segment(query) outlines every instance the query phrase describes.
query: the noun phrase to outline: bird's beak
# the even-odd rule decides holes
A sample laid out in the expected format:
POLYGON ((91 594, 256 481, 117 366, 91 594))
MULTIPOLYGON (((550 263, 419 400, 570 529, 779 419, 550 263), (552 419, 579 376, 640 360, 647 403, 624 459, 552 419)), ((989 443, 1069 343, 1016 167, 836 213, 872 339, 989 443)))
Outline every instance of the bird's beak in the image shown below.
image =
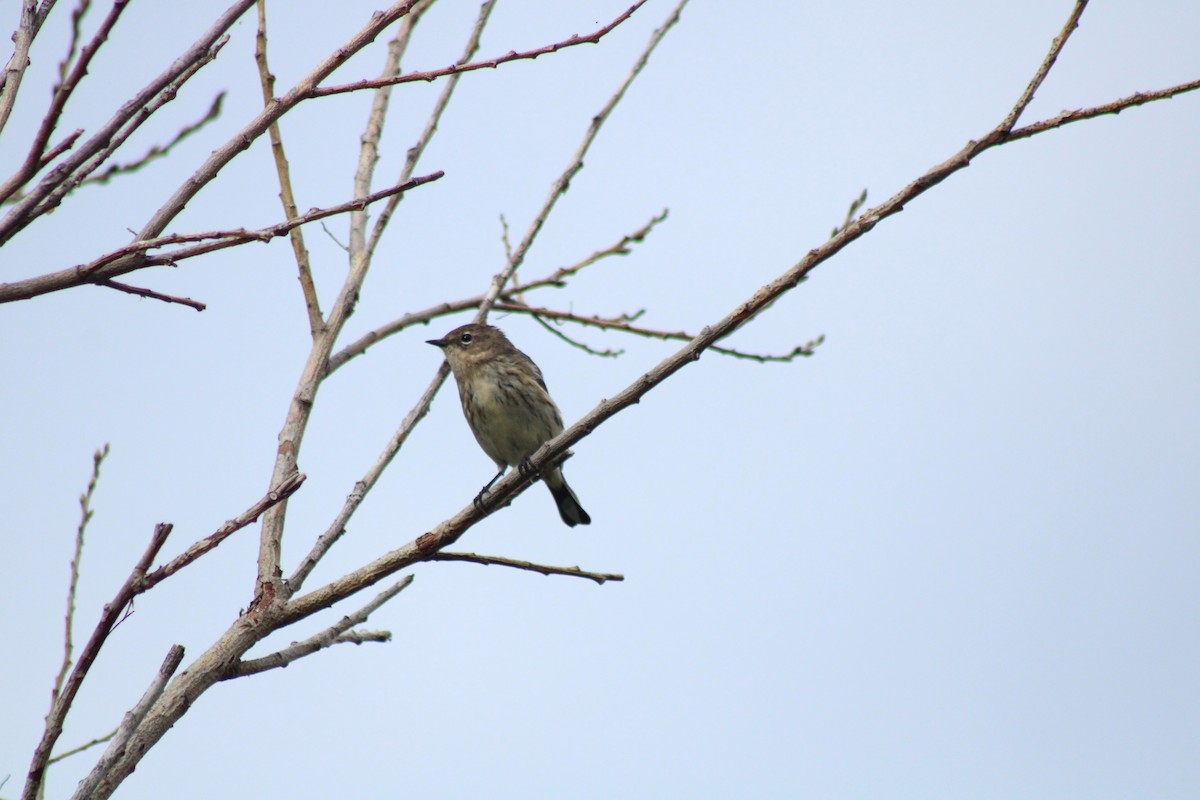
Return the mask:
POLYGON ((444 339, 434 339, 432 340, 427 340, 426 343, 439 347, 439 348, 443 348, 447 345, 447 341, 444 339))

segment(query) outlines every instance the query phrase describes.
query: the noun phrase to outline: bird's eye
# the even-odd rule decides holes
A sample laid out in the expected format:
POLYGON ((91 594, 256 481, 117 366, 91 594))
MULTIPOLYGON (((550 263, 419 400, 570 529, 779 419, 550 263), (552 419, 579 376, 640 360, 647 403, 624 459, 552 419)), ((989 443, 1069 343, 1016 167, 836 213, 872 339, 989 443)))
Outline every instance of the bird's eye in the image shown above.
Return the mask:
POLYGON ((473 338, 472 334, 468 332, 464 332, 460 337, 460 342, 465 345, 472 343, 473 338))

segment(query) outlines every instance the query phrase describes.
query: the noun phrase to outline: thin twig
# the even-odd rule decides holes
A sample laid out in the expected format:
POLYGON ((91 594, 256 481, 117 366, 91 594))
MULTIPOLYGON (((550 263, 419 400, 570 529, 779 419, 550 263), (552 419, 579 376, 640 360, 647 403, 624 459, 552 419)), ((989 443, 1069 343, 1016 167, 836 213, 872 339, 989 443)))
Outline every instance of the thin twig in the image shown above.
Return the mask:
POLYGON ((1076 0, 1075 6, 1059 34, 1053 39, 1050 47, 1040 66, 1022 94, 996 130, 1006 134, 1012 129, 1033 98, 1036 92, 1044 82, 1066 42, 1077 27, 1081 16, 1088 4, 1088 0, 1076 0))
POLYGON ((99 285, 137 296, 154 299, 169 303, 185 305, 201 312, 207 308, 206 304, 189 298, 169 295, 111 280, 103 280, 95 282, 99 285))
POLYGON ((98 737, 92 740, 74 748, 54 756, 47 763, 48 766, 85 751, 95 746, 111 740, 117 733, 118 729, 115 728, 104 736, 98 737))
POLYGON ((433 554, 427 561, 453 561, 475 563, 485 565, 497 565, 535 572, 548 576, 557 575, 580 577, 589 579, 601 585, 609 581, 624 581, 624 576, 620 574, 586 571, 577 566, 563 567, 547 565, 501 557, 480 555, 474 553, 441 552, 433 554))
MULTIPOLYGON (((571 180, 583 167, 583 160, 602 127, 634 81, 645 67, 654 51, 670 29, 678 22, 680 15, 689 0, 681 0, 665 22, 653 32, 645 48, 613 95, 599 112, 593 116, 581 142, 567 167, 552 184, 542 208, 532 221, 524 237, 512 254, 505 268, 493 277, 491 285, 484 295, 474 319, 478 323, 485 322, 490 309, 516 270, 521 264, 559 198, 567 191, 571 180)), ((611 25, 616 25, 639 7, 640 3, 632 7, 611 25)))
POLYGON ((306 479, 303 473, 294 473, 241 514, 225 523, 214 532, 194 543, 180 555, 145 576, 138 586, 140 592, 146 591, 217 547, 230 536, 253 522, 268 509, 284 501, 297 491, 306 479))
POLYGON ((287 581, 289 595, 295 594, 328 550, 344 535, 346 524, 356 511, 368 492, 377 482, 388 465, 406 441, 416 425, 428 412, 433 399, 450 372, 448 365, 443 362, 424 391, 404 418, 382 452, 361 479, 357 482, 333 521, 317 539, 310 551, 287 581))
POLYGON ((607 25, 585 36, 574 35, 569 38, 546 46, 523 52, 512 51, 502 56, 484 61, 461 64, 457 63, 446 67, 423 72, 416 72, 383 79, 358 81, 353 83, 317 88, 309 96, 318 97, 379 88, 412 82, 429 82, 441 77, 483 69, 492 69, 509 62, 532 59, 580 44, 597 43, 606 35, 632 16, 647 0, 639 0, 607 25))
MULTIPOLYGON (((0 244, 4 243, 36 217, 38 208, 46 205, 57 191, 59 198, 69 190, 70 183, 80 177, 79 172, 94 156, 107 150, 118 134, 147 109, 160 107, 178 88, 177 79, 195 74, 197 65, 211 60, 213 49, 239 17, 253 4, 254 0, 234 0, 233 4, 190 46, 164 71, 154 78, 119 109, 91 138, 75 149, 71 155, 48 173, 28 195, 13 207, 0 223, 0 244), (64 182, 69 186, 62 190, 64 182)), ((0 187, 0 198, 6 197, 26 184, 30 177, 19 171, 0 187)), ((145 238, 158 234, 160 230, 147 234, 145 238)))
MULTIPOLYGON (((79 52, 78 57, 68 69, 66 60, 62 65, 64 73, 61 82, 55 87, 50 106, 34 136, 24 162, 17 172, 22 178, 20 183, 2 191, 3 199, 7 200, 17 189, 35 175, 40 165, 44 163, 43 156, 49 141, 58 124, 67 102, 88 71, 91 61, 103 45, 127 6, 126 2, 115 2, 91 39, 79 52)), ((72 55, 77 42, 73 39, 70 45, 72 55)), ((78 20, 76 20, 75 33, 78 33, 78 20)), ((76 9, 82 13, 83 9, 76 9)))
MULTIPOLYGON (((590 355, 614 358, 624 354, 624 349, 614 349, 597 350, 588 345, 570 337, 556 327, 549 324, 541 315, 535 313, 531 315, 533 319, 549 332, 574 347, 581 350, 590 355)), ((494 306, 494 310, 505 310, 494 306)), ((512 308, 517 306, 508 306, 512 308)))
POLYGON ((354 632, 349 629, 365 622, 372 613, 412 583, 413 576, 409 575, 378 595, 369 603, 357 611, 346 616, 325 630, 300 642, 293 643, 288 647, 263 657, 235 662, 221 678, 227 680, 257 674, 268 670, 286 667, 294 661, 339 643, 387 642, 392 638, 390 632, 354 632))
POLYGON ((1151 102, 1166 99, 1200 89, 1200 79, 1161 89, 1147 92, 1137 92, 1132 95, 1101 105, 1069 111, 1063 111, 1053 117, 1012 130, 1004 137, 1004 141, 1013 141, 1029 137, 1042 132, 1076 122, 1110 114, 1118 114, 1122 111, 1151 102))
MULTIPOLYGON (((407 328, 419 324, 424 324, 434 319, 478 307, 484 301, 484 294, 440 304, 431 308, 409 314, 365 334, 330 357, 326 374, 334 372, 348 361, 364 353, 370 346, 407 328)), ((566 285, 566 279, 587 267, 607 257, 630 254, 629 244, 642 242, 654 227, 668 217, 665 209, 661 214, 653 218, 644 227, 622 237, 619 241, 570 266, 562 267, 545 277, 525 283, 513 285, 501 292, 499 300, 507 302, 522 297, 526 291, 547 287, 561 287, 566 285)), ((511 245, 506 245, 506 256, 511 260, 512 254, 511 245)))
POLYGON ((209 107, 201 117, 183 127, 164 144, 152 146, 141 156, 133 161, 111 165, 102 172, 88 177, 80 182, 80 186, 100 184, 106 184, 117 176, 135 173, 154 161, 166 157, 176 146, 220 117, 226 92, 221 91, 214 98, 209 107))
POLYGON ((81 516, 75 540, 74 553, 70 566, 70 572, 64 630, 64 650, 63 659, 52 692, 51 702, 52 706, 57 700, 72 663, 74 615, 80 565, 86 528, 94 513, 91 503, 98 481, 102 464, 110 450, 107 442, 103 447, 94 452, 91 477, 84 493, 80 496, 81 516))
MULTIPOLYGON (((60 63, 58 71, 60 85, 65 82, 78 51, 81 34, 82 21, 90 8, 91 0, 78 0, 71 14, 71 34, 66 55, 60 63)), ((59 91, 57 85, 53 92, 59 91)))
MULTIPOLYGON (((63 200, 80 186, 88 182, 93 173, 111 158, 138 129, 166 104, 174 100, 183 86, 205 66, 215 60, 219 52, 230 39, 227 35, 222 37, 205 53, 187 68, 157 95, 138 109, 103 145, 99 150, 68 174, 59 174, 61 165, 48 173, 48 177, 58 174, 56 184, 27 214, 22 226, 27 225, 30 221, 55 209, 63 200)), ((45 186, 44 182, 39 185, 38 191, 45 186)))
MULTIPOLYGON (((543 318, 575 323, 587 326, 633 334, 662 340, 691 341, 698 335, 685 332, 671 332, 632 325, 621 319, 582 316, 569 312, 556 311, 551 309, 531 307, 514 304, 496 304, 495 310, 532 315, 535 319, 543 318)), ((760 363, 775 362, 790 362, 799 357, 807 357, 813 355, 817 347, 824 342, 824 334, 802 345, 795 346, 789 353, 778 355, 768 355, 751 353, 714 345, 708 348, 714 352, 740 359, 752 360, 760 363)))

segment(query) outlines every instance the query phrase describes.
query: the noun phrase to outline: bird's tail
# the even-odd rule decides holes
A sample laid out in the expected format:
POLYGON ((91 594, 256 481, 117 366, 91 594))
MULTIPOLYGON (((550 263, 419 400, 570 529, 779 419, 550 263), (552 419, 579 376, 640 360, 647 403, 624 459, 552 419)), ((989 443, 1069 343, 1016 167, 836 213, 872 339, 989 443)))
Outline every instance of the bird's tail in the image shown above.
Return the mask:
POLYGON ((566 525, 573 527, 580 524, 587 525, 591 523, 591 518, 580 504, 576 496, 564 479, 562 475, 561 469, 557 469, 545 476, 545 482, 551 493, 558 508, 561 518, 566 525))

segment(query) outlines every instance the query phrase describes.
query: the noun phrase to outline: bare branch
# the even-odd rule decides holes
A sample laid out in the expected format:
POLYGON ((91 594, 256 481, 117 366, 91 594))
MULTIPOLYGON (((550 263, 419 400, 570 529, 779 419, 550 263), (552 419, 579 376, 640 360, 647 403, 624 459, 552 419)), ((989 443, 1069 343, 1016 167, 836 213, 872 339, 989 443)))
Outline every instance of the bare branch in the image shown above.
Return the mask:
POLYGON ((52 692, 51 701, 52 707, 57 700, 72 662, 73 640, 73 630, 76 596, 79 577, 79 571, 86 527, 94 513, 90 504, 99 479, 101 465, 111 449, 107 442, 103 447, 94 452, 91 477, 85 491, 80 497, 81 517, 76 536, 74 554, 71 562, 64 630, 64 650, 63 659, 52 692))
MULTIPOLYGON (((408 314, 368 333, 330 357, 327 374, 334 372, 348 361, 362 354, 372 345, 413 325, 423 324, 440 317, 479 307, 485 296, 481 295, 440 304, 425 310, 408 314)), ((628 245, 642 242, 655 226, 667 218, 665 209, 661 214, 651 219, 645 226, 630 234, 625 235, 616 243, 589 256, 576 264, 560 268, 550 275, 543 278, 511 286, 500 293, 499 300, 508 301, 520 297, 524 292, 538 288, 565 286, 567 278, 609 256, 626 255, 631 252, 628 245)), ((506 246, 506 256, 512 258, 511 247, 506 246)), ((507 222, 503 225, 507 232, 507 222)))
POLYGON ((88 800, 92 797, 96 786, 116 761, 124 755, 125 749, 133 733, 154 704, 162 695, 168 682, 181 663, 185 649, 179 645, 173 645, 147 690, 137 704, 126 714, 111 743, 87 777, 79 783, 77 790, 72 796, 72 800, 88 800))
POLYGON ((20 19, 18 26, 12 37, 15 45, 14 51, 4 70, 0 87, 0 132, 4 129, 10 116, 24 74, 30 62, 29 52, 35 33, 35 0, 22 0, 20 19))
POLYGON ((322 632, 267 656, 235 663, 221 679, 226 680, 256 674, 273 669, 286 667, 294 661, 339 643, 387 642, 392 638, 390 632, 354 632, 349 629, 365 622, 372 613, 412 583, 413 576, 409 575, 380 594, 365 606, 352 614, 346 616, 322 632))
POLYGON ((104 736, 98 737, 81 745, 54 756, 47 762, 47 766, 49 766, 85 751, 93 747, 111 740, 119 730, 115 728, 104 736))
MULTIPOLYGON (((302 227, 297 227, 288 232, 298 270, 298 277, 304 299, 310 327, 310 335, 315 337, 324 324, 315 285, 312 276, 309 252, 305 244, 302 227)), ((290 175, 290 168, 284 149, 278 119, 268 125, 268 134, 280 188, 280 199, 286 219, 295 219, 299 214, 290 175)), ((255 50, 255 60, 258 68, 264 106, 269 106, 274 98, 275 77, 270 71, 267 58, 266 15, 266 0, 257 0, 258 22, 255 50)))
MULTIPOLYGON (((182 86, 205 66, 215 60, 219 52, 230 39, 227 34, 221 38, 159 93, 135 112, 103 145, 98 151, 69 173, 63 173, 57 168, 48 173, 47 178, 55 177, 54 185, 43 199, 29 211, 19 227, 23 227, 34 219, 51 211, 80 186, 88 182, 93 173, 109 160, 112 156, 127 140, 163 106, 175 99, 182 86)), ((19 206, 27 198, 23 198, 15 203, 19 206)))
POLYGON ((532 312, 531 317, 547 331, 574 347, 581 350, 590 355, 615 358, 625 353, 624 349, 611 349, 597 350, 588 345, 570 337, 556 327, 547 322, 541 315, 532 312))
MULTIPOLYGON (((66 81, 78 50, 81 37, 82 20, 90 9, 91 4, 90 0, 78 0, 76 5, 71 14, 71 34, 67 52, 58 67, 60 85, 66 81)), ((55 94, 59 87, 55 87, 55 94)))
POLYGON ((299 217, 256 230, 238 229, 187 234, 173 234, 137 241, 109 253, 91 262, 33 278, 11 283, 0 283, 0 303, 13 302, 75 286, 112 278, 151 266, 172 264, 210 252, 252 242, 267 242, 286 233, 295 227, 342 213, 441 178, 445 173, 438 171, 380 191, 369 196, 325 208, 314 209, 299 217), (147 251, 177 244, 195 244, 155 256, 147 255, 147 251))
POLYGON ((449 374, 449 367, 443 362, 428 386, 402 421, 398 429, 385 446, 384 450, 354 487, 335 519, 323 534, 319 536, 309 553, 287 581, 289 596, 297 592, 324 555, 345 532, 345 526, 369 491, 376 483, 384 470, 401 448, 418 422, 428 413, 432 400, 449 374))
MULTIPOLYGON (((537 319, 544 318, 577 323, 582 325, 623 332, 663 340, 692 341, 697 335, 685 332, 671 332, 632 325, 620 318, 588 317, 571 313, 514 304, 498 304, 493 308, 498 311, 527 314, 537 319)), ((737 358, 756 361, 760 363, 775 362, 790 362, 799 357, 807 357, 813 355, 817 347, 824 342, 824 334, 802 345, 795 346, 789 353, 780 355, 767 355, 751 353, 714 345, 708 348, 715 352, 737 358)))
MULTIPOLYGON (((370 254, 364 248, 365 214, 352 214, 349 246, 350 268, 318 334, 313 337, 310 352, 289 405, 284 423, 278 437, 279 445, 272 474, 272 482, 295 470, 296 461, 311 412, 313 399, 325 376, 328 359, 334 345, 357 302, 371 262, 370 254)), ((250 614, 259 615, 291 594, 291 589, 282 581, 281 558, 281 543, 287 507, 282 503, 267 512, 260 534, 257 584, 250 614)), ((369 117, 354 180, 354 197, 363 197, 368 193, 375 162, 375 138, 381 129, 389 91, 377 92, 369 117)), ((319 69, 297 85, 289 95, 297 103, 330 72, 319 69)), ((411 0, 401 6, 392 6, 397 19, 416 8, 424 9, 429 4, 424 0, 411 0)), ((397 44, 389 48, 389 59, 398 58, 402 47, 397 44)), ((382 26, 371 37, 382 31, 382 26)))
MULTIPOLYGON (((592 119, 580 145, 565 170, 552 184, 542 208, 531 223, 524 237, 509 259, 506 267, 494 276, 474 318, 474 322, 485 322, 490 309, 513 274, 521 264, 557 201, 567 190, 571 180, 583 167, 583 159, 603 126, 632 83, 645 67, 654 51, 670 29, 678 22, 681 13, 688 0, 681 0, 663 24, 654 31, 640 56, 614 94, 600 111, 592 119)), ((637 10, 639 3, 628 10, 611 25, 609 29, 637 10)))
POLYGON ((186 305, 200 312, 206 310, 207 304, 184 297, 179 297, 160 293, 150 290, 111 280, 96 281, 97 284, 123 292, 146 298, 156 299, 168 303, 186 305))
MULTIPOLYGON (((455 74, 445 85, 431 111, 424 128, 415 143, 408 149, 399 180, 404 181, 410 177, 433 136, 458 84, 460 74, 455 74)), ((496 0, 485 0, 458 63, 466 63, 478 49, 482 33, 489 19, 496 0)), ((389 200, 381 211, 372 230, 370 238, 365 245, 365 251, 368 258, 372 258, 396 208, 403 198, 398 196, 389 200)), ((399 54, 393 68, 389 62, 393 74, 399 71, 399 54)), ((379 90, 381 94, 390 92, 391 86, 379 90)), ((365 230, 365 216, 362 221, 365 230)))
POLYGON ((1074 8, 1060 33, 1052 42, 1050 48, 1034 76, 1016 103, 997 128, 999 132, 1008 133, 1014 126, 1048 75, 1064 45, 1078 25, 1079 20, 1087 5, 1089 0, 1076 0, 1074 8))
POLYGON ((1147 92, 1141 92, 1101 105, 1070 111, 1064 111, 1054 117, 1012 130, 1005 136, 1004 141, 1013 141, 1024 138, 1072 123, 1108 114, 1118 114, 1124 110, 1158 100, 1169 99, 1179 95, 1200 89, 1200 79, 1161 89, 1147 92))
MULTIPOLYGON (((311 90, 354 55, 374 40, 383 30, 406 14, 419 0, 398 0, 385 10, 374 12, 368 22, 346 42, 336 49, 280 98, 275 99, 252 120, 224 144, 212 152, 208 159, 186 180, 181 184, 171 198, 159 208, 143 228, 137 239, 157 237, 200 189, 209 183, 233 158, 264 133, 270 125, 310 95, 311 90)), ((239 7, 246 11, 256 0, 238 0, 239 7)))
POLYGON ((149 164, 168 155, 179 144, 205 127, 220 116, 226 92, 222 91, 216 95, 206 112, 195 121, 183 127, 169 140, 164 144, 151 146, 141 157, 129 162, 112 165, 102 172, 88 177, 80 182, 79 186, 98 184, 106 184, 116 177, 137 172, 149 164))
MULTIPOLYGON (((17 172, 22 178, 18 186, 23 185, 36 173, 50 138, 55 130, 67 102, 87 72, 93 58, 104 43, 127 6, 126 2, 115 2, 91 39, 80 51, 78 60, 68 69, 59 85, 55 87, 50 107, 33 139, 25 160, 17 172)), ((6 189, 0 196, 6 199, 9 193, 6 189)), ((78 32, 78 19, 74 30, 78 32)), ((75 44, 72 40, 72 50, 75 44)))
POLYGON ((156 525, 150 543, 111 602, 104 606, 100 619, 80 654, 78 661, 63 686, 61 694, 54 701, 47 716, 43 735, 34 752, 21 800, 35 800, 40 790, 48 760, 55 744, 62 733, 62 726, 83 681, 112 630, 119 621, 124 610, 139 590, 149 566, 163 546, 173 527, 169 522, 156 525))
POLYGON ((501 557, 480 555, 474 553, 441 552, 433 554, 427 561, 453 561, 475 563, 485 565, 497 565, 535 572, 548 576, 553 575, 560 575, 587 578, 601 585, 608 581, 624 581, 624 576, 620 574, 586 571, 577 566, 569 567, 552 566, 501 557))
POLYGON ((306 475, 299 473, 293 474, 238 516, 222 525, 213 533, 194 543, 186 551, 144 577, 138 585, 138 592, 146 591, 217 547, 232 534, 252 523, 266 510, 285 500, 297 491, 306 479, 306 475))
MULTIPOLYGON (((69 183, 89 160, 106 149, 121 130, 148 108, 167 101, 159 96, 176 85, 176 81, 182 77, 194 75, 196 67, 210 57, 214 48, 225 33, 255 0, 236 0, 207 31, 168 67, 122 106, 96 133, 42 179, 30 193, 13 207, 0 223, 0 245, 8 240, 37 216, 37 209, 47 202, 53 207, 52 194, 60 190, 59 199, 69 188, 69 183), (68 183, 67 189, 62 189, 64 182, 68 183)), ((7 197, 26 183, 28 177, 20 170, 0 187, 0 198, 7 197)), ((160 233, 159 229, 142 238, 160 233)))
POLYGON ((451 65, 447 67, 424 72, 417 72, 384 79, 359 81, 353 83, 313 89, 310 96, 318 97, 377 88, 418 81, 428 82, 441 77, 482 69, 490 69, 512 61, 531 59, 580 44, 599 42, 601 38, 616 28, 636 12, 648 0, 638 0, 636 3, 607 25, 585 36, 574 35, 567 39, 537 49, 521 52, 512 51, 502 56, 485 61, 451 65))

